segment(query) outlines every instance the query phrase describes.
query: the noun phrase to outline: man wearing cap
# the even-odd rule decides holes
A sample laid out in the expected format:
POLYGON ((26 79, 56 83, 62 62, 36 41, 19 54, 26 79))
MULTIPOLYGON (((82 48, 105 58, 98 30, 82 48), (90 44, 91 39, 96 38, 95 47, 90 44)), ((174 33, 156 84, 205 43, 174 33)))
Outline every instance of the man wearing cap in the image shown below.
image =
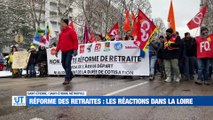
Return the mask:
POLYGON ((66 75, 65 74, 65 79, 63 83, 63 85, 65 85, 69 84, 73 77, 73 74, 71 70, 71 63, 72 57, 77 55, 78 45, 78 40, 76 32, 68 26, 69 22, 69 20, 67 19, 63 19, 62 22, 62 28, 61 32, 59 36, 59 40, 56 49, 56 57, 59 50, 61 50, 62 54, 62 65, 65 71, 66 75))
POLYGON ((173 29, 170 28, 166 30, 166 35, 167 35, 164 41, 164 48, 163 52, 164 52, 163 54, 164 58, 165 70, 167 78, 165 81, 166 82, 171 82, 173 78, 174 81, 179 83, 180 81, 180 73, 178 65, 178 60, 180 52, 179 50, 180 48, 180 41, 181 43, 180 37, 178 37, 175 33, 174 35, 173 29))
POLYGON ((212 53, 213 45, 213 35, 209 35, 208 33, 208 29, 205 27, 201 27, 201 35, 198 37, 196 37, 197 54, 198 68, 198 79, 196 80, 195 81, 196 84, 201 85, 204 83, 206 85, 210 85, 209 76, 209 66, 211 59, 212 57, 213 59, 213 51, 212 53))

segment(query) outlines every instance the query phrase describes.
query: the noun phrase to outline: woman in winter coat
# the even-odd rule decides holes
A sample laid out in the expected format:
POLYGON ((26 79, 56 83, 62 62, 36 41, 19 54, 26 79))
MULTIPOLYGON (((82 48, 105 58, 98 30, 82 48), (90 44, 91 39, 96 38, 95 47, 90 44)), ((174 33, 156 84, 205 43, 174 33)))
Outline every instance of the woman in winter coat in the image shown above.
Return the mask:
POLYGON ((29 53, 30 51, 31 53, 29 60, 28 65, 30 72, 30 77, 36 77, 36 73, 35 69, 37 57, 36 48, 35 46, 31 46, 29 53))
POLYGON ((17 47, 16 46, 12 46, 10 55, 9 56, 8 64, 9 64, 11 68, 12 76, 13 78, 18 77, 18 70, 16 69, 12 69, 12 67, 14 55, 13 56, 14 52, 15 52, 17 51, 17 47))
POLYGON ((38 51, 37 54, 37 61, 39 69, 40 74, 40 78, 41 77, 47 76, 47 54, 46 50, 44 46, 40 46, 38 51))

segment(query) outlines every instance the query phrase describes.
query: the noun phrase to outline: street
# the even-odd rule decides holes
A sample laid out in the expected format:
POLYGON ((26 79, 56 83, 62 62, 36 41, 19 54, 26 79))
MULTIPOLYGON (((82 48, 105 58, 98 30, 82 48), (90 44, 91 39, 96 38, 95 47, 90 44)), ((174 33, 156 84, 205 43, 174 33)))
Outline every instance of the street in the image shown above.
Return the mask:
POLYGON ((213 86, 200 86, 196 85, 191 81, 187 81, 179 83, 165 83, 160 79, 150 82, 145 78, 135 78, 134 80, 117 78, 113 79, 105 78, 83 77, 75 77, 70 85, 66 86, 62 86, 63 78, 61 77, 50 77, 46 78, 33 78, 29 79, 23 78, 19 79, 3 78, 0 79, 0 120, 35 120, 37 119, 46 120, 105 120, 103 119, 116 120, 202 120, 211 120, 213 116, 213 111, 212 107, 11 107, 11 96, 16 95, 26 95, 26 91, 87 91, 87 95, 96 96, 108 95, 125 96, 165 96, 169 95, 173 96, 177 95, 183 96, 187 95, 190 96, 213 95, 213 86))

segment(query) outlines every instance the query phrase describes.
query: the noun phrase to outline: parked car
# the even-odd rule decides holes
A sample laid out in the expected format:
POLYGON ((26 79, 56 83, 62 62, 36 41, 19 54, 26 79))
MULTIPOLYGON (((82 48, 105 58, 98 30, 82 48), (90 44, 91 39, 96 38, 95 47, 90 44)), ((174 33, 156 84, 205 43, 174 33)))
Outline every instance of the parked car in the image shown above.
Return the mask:
POLYGON ((0 55, 0 71, 3 71, 5 65, 5 61, 3 56, 1 52, 0 55))

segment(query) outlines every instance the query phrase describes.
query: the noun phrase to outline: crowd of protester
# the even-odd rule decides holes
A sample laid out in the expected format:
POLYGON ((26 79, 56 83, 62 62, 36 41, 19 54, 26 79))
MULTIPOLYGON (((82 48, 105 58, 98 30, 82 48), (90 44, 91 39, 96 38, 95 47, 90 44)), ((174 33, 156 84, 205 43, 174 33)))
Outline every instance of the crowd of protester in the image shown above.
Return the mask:
MULTIPOLYGON (((171 28, 166 30, 166 36, 159 36, 158 40, 153 40, 149 46, 150 68, 150 75, 149 80, 154 80, 157 73, 158 71, 161 75, 161 79, 165 79, 165 82, 171 82, 173 81, 179 83, 181 80, 184 81, 194 80, 195 83, 199 85, 205 84, 206 85, 211 85, 212 63, 213 58, 207 57, 200 57, 196 54, 199 50, 196 49, 201 47, 197 44, 198 40, 197 40, 191 36, 189 32, 186 32, 184 37, 185 38, 181 39, 178 32, 174 32, 171 28), (197 72, 197 77, 195 77, 195 76, 197 72)), ((201 32, 200 36, 203 41, 208 40, 207 38, 209 37, 208 28, 204 27, 201 27, 201 32)))
MULTIPOLYGON (((200 85, 204 84, 209 86, 211 83, 211 79, 213 60, 212 58, 205 57, 201 57, 201 58, 197 56, 197 49, 198 47, 197 40, 191 36, 189 32, 186 32, 184 38, 181 39, 178 32, 172 31, 174 30, 170 28, 165 31, 167 35, 161 35, 154 39, 149 45, 149 60, 150 72, 149 81, 153 81, 156 77, 159 72, 161 78, 166 82, 171 82, 173 81, 178 83, 182 81, 194 80, 196 84, 200 85), (195 76, 197 72, 197 77, 195 76)), ((41 46, 40 45, 38 49, 32 44, 28 52, 32 53, 30 55, 29 61, 26 69, 27 73, 26 77, 36 77, 36 72, 35 67, 38 66, 40 75, 39 76, 43 77, 48 75, 47 68, 47 55, 45 47, 41 46)), ((114 35, 110 35, 108 41, 115 41, 119 40, 123 41, 130 40, 135 40, 131 33, 131 31, 127 31, 125 36, 118 39, 114 35)), ((67 31, 73 31, 69 28, 68 30, 68 21, 64 21, 64 32, 63 29, 60 38, 67 38, 66 35, 68 36, 71 32, 67 33, 67 31)), ((11 52, 8 58, 8 66, 12 67, 13 61, 13 53, 18 50, 16 46, 11 46, 11 52)), ((208 39, 209 35, 207 27, 202 27, 200 37, 208 39)), ((15 69, 11 69, 13 77, 20 77, 23 70, 15 69)), ((66 51, 64 47, 64 40, 60 40, 58 45, 54 44, 55 47, 57 47, 57 53, 60 49, 66 51)), ((107 41, 106 38, 99 34, 96 34, 96 42, 102 42, 107 41)), ((76 53, 77 49, 78 43, 76 45, 71 47, 71 54, 76 53)), ((65 58, 64 58, 63 68, 72 71, 66 67, 70 65, 65 65, 65 58)), ((72 79, 73 76, 71 71, 66 79, 72 79)), ((68 56, 62 51, 62 58, 68 56)), ((132 76, 124 77, 125 78, 132 78, 132 76)), ((95 77, 101 77, 104 75, 99 75, 95 77)), ((116 76, 110 76, 110 78, 114 78, 116 76)), ((70 59, 73 57, 69 58, 70 59)))
MULTIPOLYGON (((42 46, 39 46, 38 51, 36 47, 33 43, 27 51, 31 54, 30 55, 27 65, 26 72, 26 76, 24 77, 36 77, 36 66, 38 66, 39 75, 40 77, 44 77, 48 75, 47 68, 47 57, 46 48, 42 46)), ((15 78, 22 77, 22 73, 23 69, 13 69, 12 67, 14 55, 14 52, 21 51, 17 48, 18 47, 14 45, 12 46, 11 47, 11 51, 7 60, 7 69, 5 70, 10 70, 12 73, 12 78, 15 78)))

